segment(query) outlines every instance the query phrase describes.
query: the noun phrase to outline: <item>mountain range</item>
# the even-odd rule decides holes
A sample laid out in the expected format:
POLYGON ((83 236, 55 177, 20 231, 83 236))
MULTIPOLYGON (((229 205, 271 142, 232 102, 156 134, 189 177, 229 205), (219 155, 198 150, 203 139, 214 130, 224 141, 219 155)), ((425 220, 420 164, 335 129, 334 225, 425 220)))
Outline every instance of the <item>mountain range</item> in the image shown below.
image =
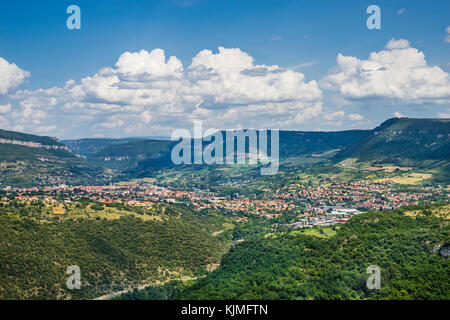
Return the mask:
MULTIPOLYGON (((165 168, 174 168, 171 159, 172 147, 179 142, 162 139, 132 138, 110 139, 84 139, 59 141, 55 138, 39 136, 10 131, 0 130, 0 186, 10 185, 17 186, 63 183, 76 184, 107 182, 124 175, 128 177, 139 176, 165 168)), ((324 161, 334 163, 351 158, 360 162, 385 163, 396 165, 423 168, 444 167, 444 174, 448 175, 450 154, 450 119, 429 119, 391 118, 372 130, 354 130, 330 132, 284 131, 279 132, 280 163, 297 166, 311 165, 324 161)), ((227 142, 224 138, 224 151, 227 142)), ((247 142, 245 151, 249 151, 247 142)))

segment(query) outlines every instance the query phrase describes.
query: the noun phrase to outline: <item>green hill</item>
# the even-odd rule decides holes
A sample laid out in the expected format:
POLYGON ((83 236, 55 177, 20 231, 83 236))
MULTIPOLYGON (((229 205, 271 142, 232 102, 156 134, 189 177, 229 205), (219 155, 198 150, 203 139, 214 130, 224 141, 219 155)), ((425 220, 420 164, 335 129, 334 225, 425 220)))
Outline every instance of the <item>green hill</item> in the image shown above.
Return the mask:
POLYGON ((138 140, 136 141, 132 141, 120 144, 115 144, 111 145, 96 153, 93 157, 98 158, 113 157, 111 158, 122 157, 128 157, 135 160, 151 158, 158 158, 166 154, 171 152, 171 148, 174 143, 170 141, 164 140, 138 140))
MULTIPOLYGON (((445 185, 450 179, 450 127, 448 119, 422 119, 394 118, 386 121, 373 130, 355 130, 327 132, 279 131, 279 149, 280 165, 287 170, 296 169, 313 168, 320 164, 327 164, 336 163, 349 158, 356 159, 360 162, 369 162, 373 165, 382 164, 388 164, 421 169, 434 170, 434 180, 445 185)), ((134 178, 153 177, 163 170, 170 169, 189 174, 203 170, 215 170, 210 166, 202 165, 174 166, 171 160, 171 150, 176 143, 168 140, 135 140, 124 143, 113 143, 96 153, 89 156, 89 160, 92 165, 120 171, 125 177, 134 178)), ((224 156, 227 147, 226 134, 222 130, 224 156)), ((246 152, 250 151, 246 140, 246 152)), ((203 142, 204 147, 211 142, 203 142)), ((272 152, 269 144, 268 152, 272 152)), ((255 174, 259 170, 254 167, 255 174)))
POLYGON ((46 145, 57 145, 62 146, 63 144, 59 142, 56 138, 44 136, 40 136, 22 133, 12 131, 8 131, 0 129, 0 139, 18 140, 21 141, 35 142, 40 143, 46 145))
MULTIPOLYGON (((350 131, 328 132, 285 131, 280 131, 279 135, 280 145, 280 156, 285 157, 295 155, 309 154, 327 151, 333 149, 347 148, 367 136, 371 132, 368 130, 348 130, 350 131)), ((102 150, 91 156, 94 157, 123 157, 127 156, 134 159, 145 158, 158 158, 168 153, 170 154, 172 146, 177 143, 167 140, 141 140, 137 141, 129 141, 121 144, 115 143, 110 145, 102 150)), ((223 142, 223 150, 226 151, 226 133, 222 130, 223 142)), ((248 152, 248 139, 246 142, 246 149, 248 152)), ((204 142, 205 146, 211 142, 204 142)))
MULTIPOLYGON (((164 168, 174 167, 171 158, 171 153, 173 146, 178 143, 167 140, 137 140, 119 144, 115 143, 110 145, 94 154, 91 154, 89 159, 97 164, 110 168, 119 168, 129 175, 136 177, 140 177, 153 174, 156 170, 164 168)), ((280 158, 283 159, 310 156, 316 153, 332 151, 336 152, 349 147, 370 133, 368 130, 350 130, 352 131, 329 132, 280 131, 279 138, 280 158)), ((226 134, 222 130, 223 142, 223 153, 225 156, 227 147, 226 134)), ((246 140, 246 152, 249 152, 248 140, 246 140)), ((210 142, 203 141, 203 145, 207 146, 210 142)), ((271 152, 271 148, 269 144, 269 153, 271 152)))
MULTIPOLYGON (((12 185, 17 186, 38 184, 71 183, 109 182, 116 177, 129 178, 139 178, 153 176, 162 170, 169 169, 184 171, 208 170, 212 166, 174 166, 171 159, 171 151, 176 142, 141 138, 65 140, 70 150, 87 158, 86 160, 75 155, 54 138, 36 136, 0 130, 0 139, 23 141, 42 144, 40 148, 12 144, 0 143, 1 185, 12 185)), ((430 170, 434 170, 436 181, 446 184, 450 179, 450 119, 422 119, 394 118, 386 121, 373 130, 356 130, 329 132, 280 131, 279 138, 280 166, 303 168, 313 167, 317 164, 337 163, 348 158, 356 159, 360 162, 371 162, 371 164, 388 164, 430 170)), ((222 131, 224 156, 227 142, 222 131)), ((245 152, 250 152, 247 139, 245 152)), ((203 142, 204 146, 211 142, 203 142)))
POLYGON ((375 161, 381 163, 389 163, 399 165, 407 166, 428 167, 433 164, 443 161, 447 162, 450 158, 450 119, 423 119, 393 118, 386 121, 376 128, 367 136, 352 146, 340 152, 335 158, 339 160, 346 158, 357 158, 361 161, 375 161))
POLYGON ((66 146, 54 138, 33 135, 10 131, 0 130, 0 187, 9 186, 21 186, 50 185, 64 183, 70 184, 87 183, 91 181, 104 181, 108 178, 103 169, 93 167, 84 160, 68 150, 66 146))
POLYGON ((205 274, 206 265, 218 262, 225 249, 225 245, 216 237, 212 237, 212 232, 222 227, 210 216, 195 214, 186 208, 169 205, 163 205, 152 209, 144 210, 131 207, 109 207, 98 209, 89 202, 78 202, 72 205, 61 215, 52 214, 48 205, 36 201, 28 204, 14 202, 6 206, 0 204, 0 299, 90 299, 129 287, 161 281, 205 274), (81 290, 69 290, 66 286, 67 275, 66 270, 69 265, 78 265, 81 271, 81 290), (98 212, 92 213, 92 208, 98 212))
POLYGON ((39 157, 72 158, 77 157, 66 149, 65 145, 61 143, 55 138, 39 136, 4 130, 0 130, 0 161, 10 161, 21 160, 36 159, 39 157))
POLYGON ((172 299, 381 299, 450 299, 450 285, 448 281, 450 270, 450 227, 448 223, 450 208, 448 204, 407 207, 397 211, 365 213, 352 218, 338 230, 337 235, 327 238, 292 233, 280 234, 264 239, 246 241, 235 246, 223 258, 220 267, 205 278, 187 286, 182 284, 174 283, 164 286, 151 287, 144 290, 123 295, 122 299, 152 299, 164 297, 172 299), (369 290, 366 285, 367 268, 372 265, 378 266, 381 271, 381 290, 369 290))
POLYGON ((359 141, 370 133, 370 130, 350 130, 346 131, 326 132, 287 131, 280 131, 280 155, 282 158, 292 156, 307 155, 339 149, 340 150, 348 148, 359 141))
POLYGON ((99 138, 87 138, 85 139, 63 140, 61 142, 68 146, 68 147, 72 152, 89 158, 89 157, 93 156, 97 153, 110 146, 116 144, 122 144, 137 140, 143 140, 139 138, 123 138, 119 139, 99 138))

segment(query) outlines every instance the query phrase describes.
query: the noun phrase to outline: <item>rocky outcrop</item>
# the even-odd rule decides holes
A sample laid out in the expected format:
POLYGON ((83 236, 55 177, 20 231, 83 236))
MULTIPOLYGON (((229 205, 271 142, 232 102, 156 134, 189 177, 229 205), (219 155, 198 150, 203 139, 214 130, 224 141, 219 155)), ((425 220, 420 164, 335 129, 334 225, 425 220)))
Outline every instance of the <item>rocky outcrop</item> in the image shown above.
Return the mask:
POLYGON ((449 257, 450 259, 450 244, 446 244, 448 243, 444 244, 438 244, 434 246, 432 252, 435 253, 439 254, 439 255, 448 259, 449 257))
POLYGON ((449 257, 450 259, 450 245, 448 244, 446 244, 442 246, 439 251, 439 255, 440 255, 448 259, 449 257))
POLYGON ((32 148, 41 148, 59 150, 64 150, 69 151, 68 147, 64 145, 48 145, 30 141, 26 141, 14 140, 4 139, 0 138, 0 144, 8 144, 24 146, 32 148))

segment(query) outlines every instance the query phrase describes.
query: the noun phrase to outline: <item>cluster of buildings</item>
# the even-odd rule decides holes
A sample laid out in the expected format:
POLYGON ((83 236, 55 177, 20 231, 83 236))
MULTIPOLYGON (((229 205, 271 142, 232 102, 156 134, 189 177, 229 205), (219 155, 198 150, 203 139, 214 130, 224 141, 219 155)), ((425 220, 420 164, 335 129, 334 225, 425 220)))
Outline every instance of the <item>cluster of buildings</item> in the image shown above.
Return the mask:
POLYGON ((323 213, 315 216, 310 216, 296 220, 296 221, 289 224, 285 224, 284 226, 295 228, 302 228, 318 226, 330 226, 344 223, 353 216, 362 213, 358 210, 354 209, 335 207, 324 207, 320 209, 324 212, 323 213))
POLYGON ((149 184, 135 184, 92 186, 69 186, 65 185, 25 188, 16 188, 6 187, 2 189, 3 193, 1 200, 7 200, 9 195, 14 195, 16 199, 24 201, 32 201, 41 200, 60 203, 85 198, 104 203, 121 203, 132 206, 151 207, 160 202, 174 203, 181 202, 191 205, 197 210, 208 209, 215 209, 232 213, 242 221, 247 221, 247 217, 254 215, 269 218, 279 217, 288 212, 292 213, 301 214, 303 218, 290 224, 291 227, 303 227, 319 225, 331 225, 346 222, 350 217, 363 211, 374 210, 385 210, 432 200, 437 196, 448 199, 448 192, 444 189, 437 187, 432 187, 409 191, 399 191, 392 188, 393 182, 376 182, 360 180, 350 182, 325 185, 304 186, 299 184, 287 186, 264 196, 259 199, 251 199, 241 195, 230 199, 207 191, 196 189, 192 191, 181 190, 149 184))
POLYGON ((306 213, 319 214, 323 214, 323 207, 330 206, 335 206, 367 210, 388 210, 407 205, 415 205, 423 201, 429 200, 435 197, 448 198, 448 194, 443 188, 437 187, 429 187, 416 190, 401 191, 393 188, 394 183, 390 181, 381 182, 377 182, 365 180, 356 180, 351 182, 339 183, 335 183, 327 185, 320 185, 308 186, 296 185, 294 189, 288 192, 277 191, 273 196, 283 199, 295 199, 306 206, 306 213))
POLYGON ((148 184, 142 185, 112 185, 90 186, 68 186, 63 184, 58 186, 50 186, 26 188, 18 188, 4 187, 2 191, 16 194, 16 199, 32 201, 40 199, 47 200, 57 198, 75 199, 87 198, 104 203, 122 203, 127 205, 148 207, 162 201, 172 203, 176 202, 182 199, 190 199, 194 201, 202 200, 204 196, 198 192, 193 192, 174 190, 170 188, 156 186, 148 184))

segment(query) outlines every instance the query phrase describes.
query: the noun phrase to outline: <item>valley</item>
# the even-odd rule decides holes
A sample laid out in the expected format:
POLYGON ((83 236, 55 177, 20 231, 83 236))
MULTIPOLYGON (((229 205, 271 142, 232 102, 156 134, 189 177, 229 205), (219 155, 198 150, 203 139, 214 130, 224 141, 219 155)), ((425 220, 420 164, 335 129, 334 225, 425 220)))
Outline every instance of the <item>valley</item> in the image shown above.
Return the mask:
POLYGON ((170 160, 173 141, 141 138, 68 140, 65 145, 53 138, 0 131, 0 149, 4 151, 0 159, 0 261, 0 298, 5 299, 374 299, 447 299, 450 291, 445 280, 450 267, 447 255, 450 237, 448 226, 450 129, 448 119, 389 119, 375 129, 334 132, 280 131, 280 169, 275 175, 262 176, 259 168, 265 164, 175 165, 170 160), (364 287, 365 270, 372 263, 383 269, 383 290, 376 292, 369 291, 364 287), (82 274, 80 291, 66 288, 66 267, 78 264, 82 274))

